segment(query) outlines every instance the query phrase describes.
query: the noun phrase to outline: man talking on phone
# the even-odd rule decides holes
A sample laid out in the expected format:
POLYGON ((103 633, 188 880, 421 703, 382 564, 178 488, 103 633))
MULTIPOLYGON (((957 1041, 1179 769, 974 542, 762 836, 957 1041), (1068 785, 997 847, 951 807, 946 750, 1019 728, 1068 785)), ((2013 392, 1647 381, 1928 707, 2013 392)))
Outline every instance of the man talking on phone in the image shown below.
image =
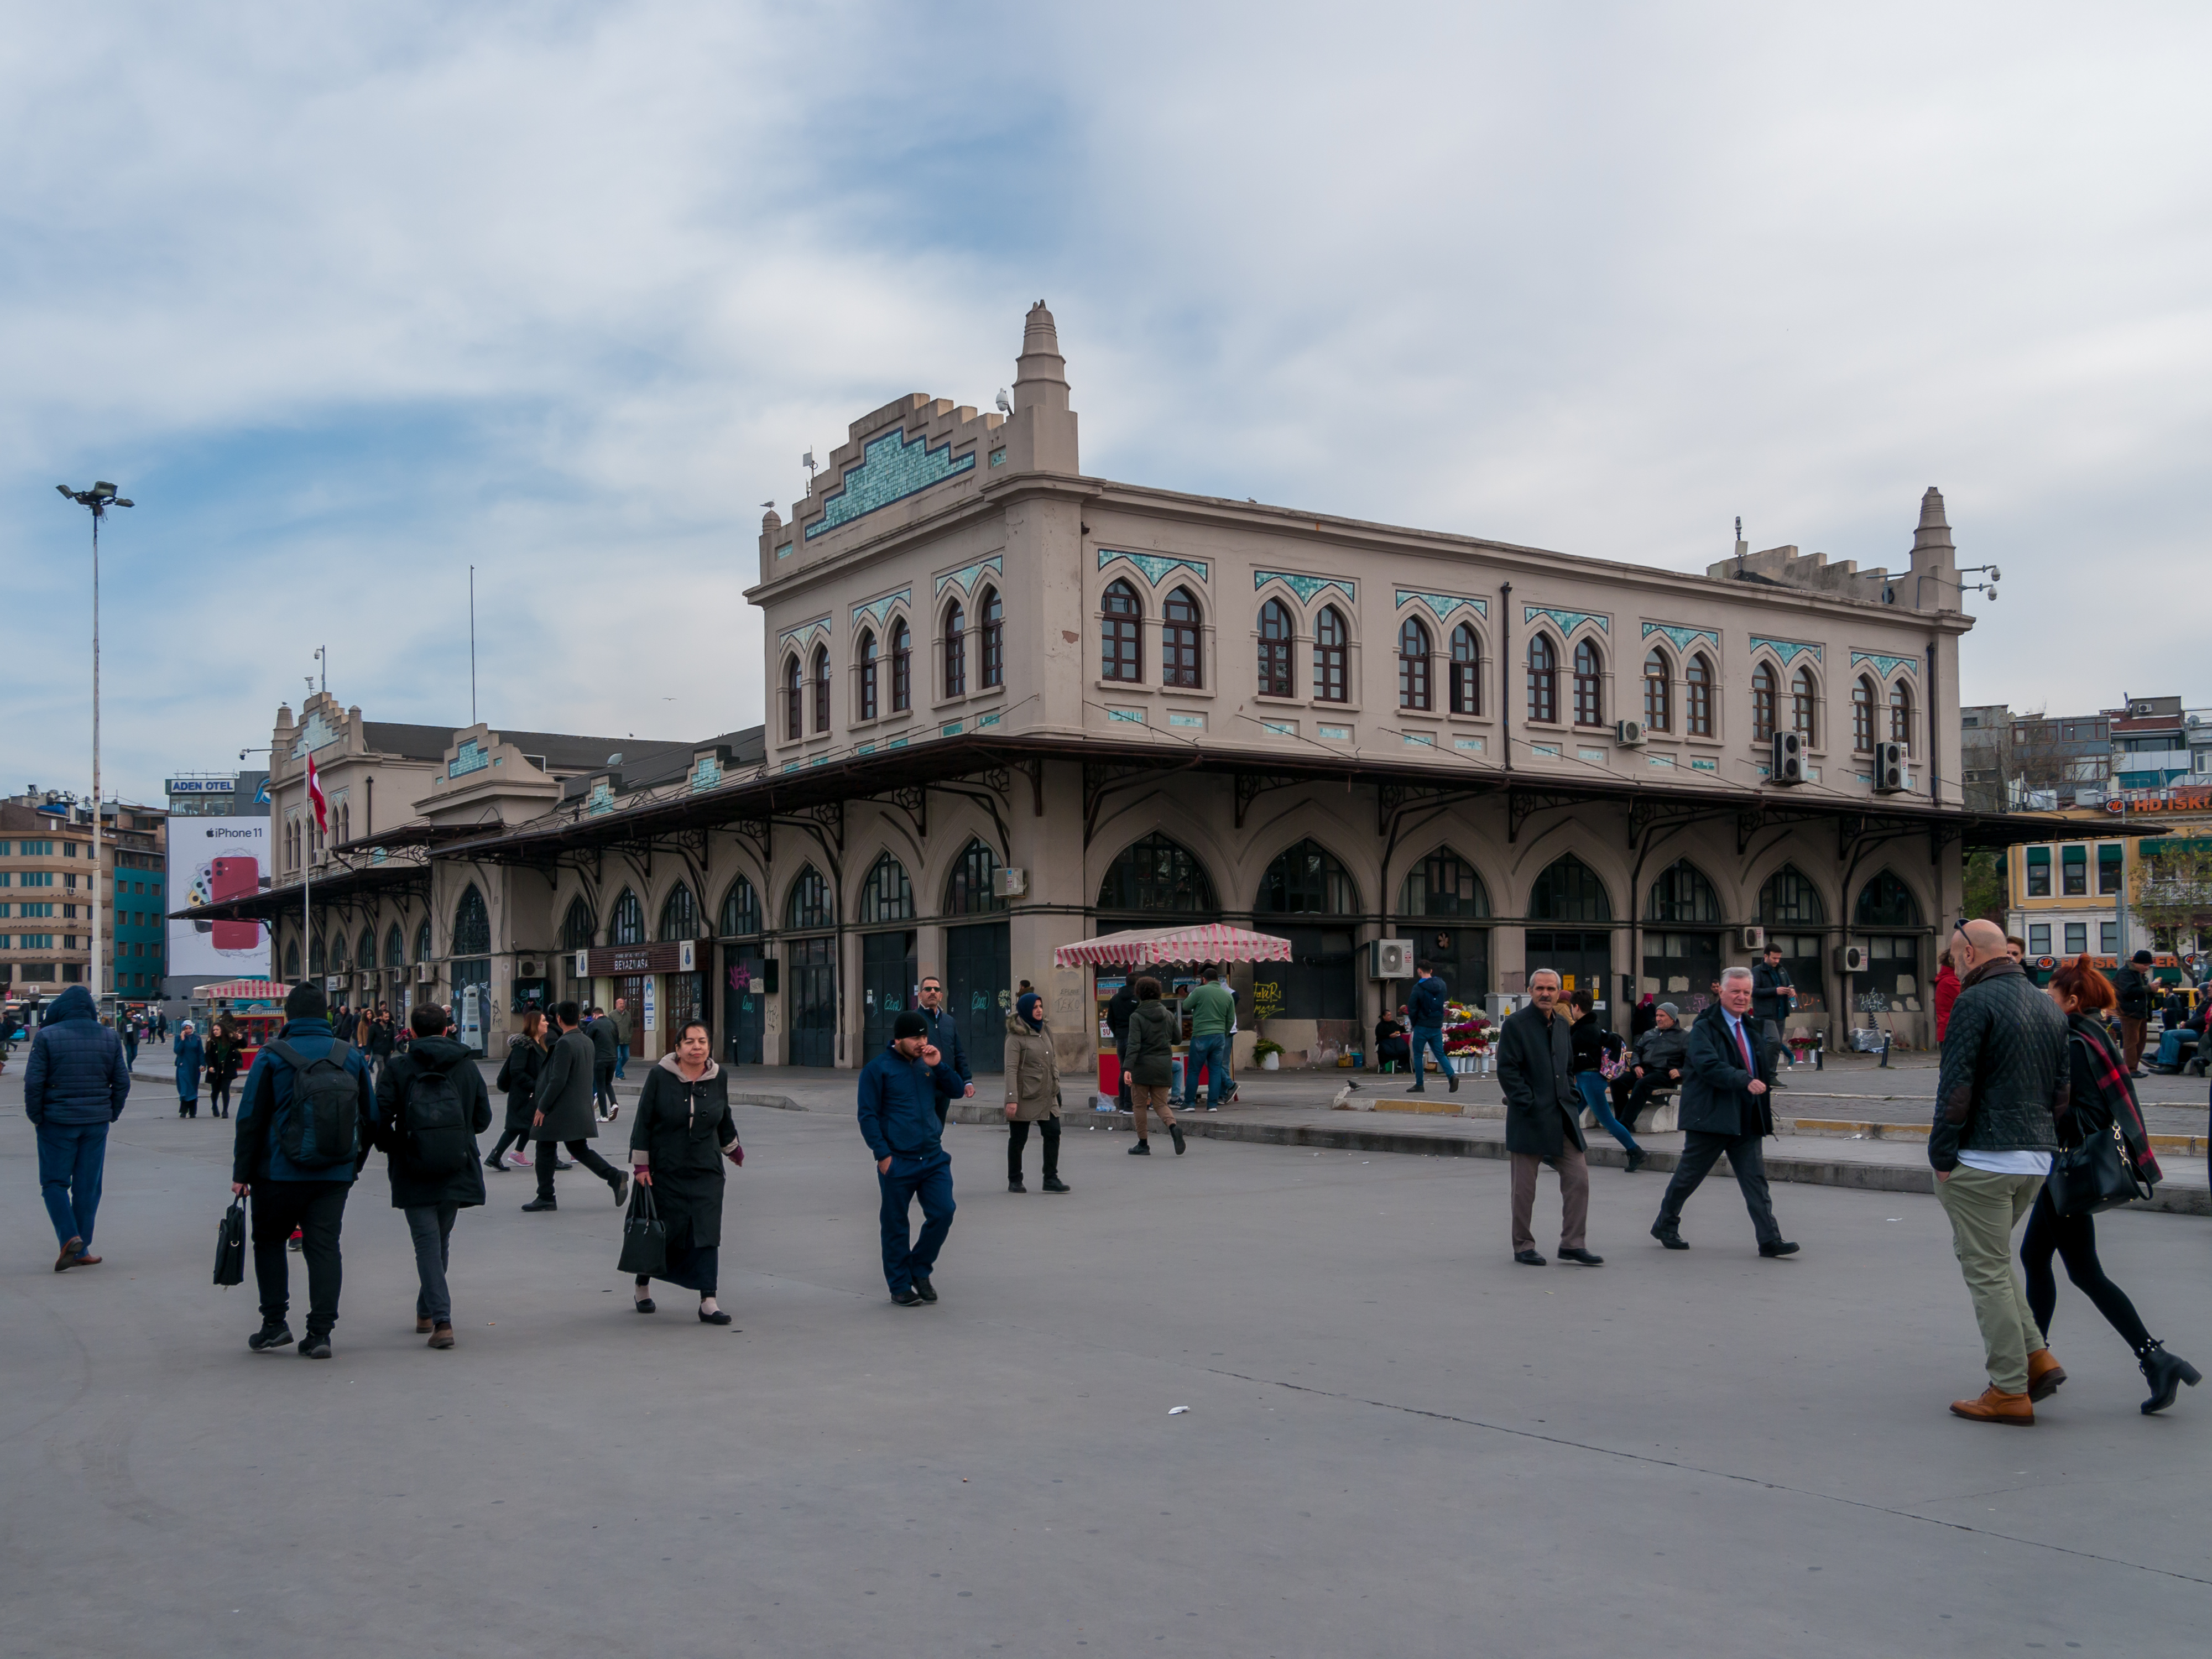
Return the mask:
POLYGON ((949 1154, 944 1149, 938 1099, 960 1095, 967 1086, 929 1040, 931 1021, 909 1009, 897 1015, 890 1042, 862 1068, 858 1081, 859 1124, 876 1160, 881 1198, 880 1221, 884 1269, 892 1301, 908 1308, 939 1300, 930 1276, 952 1221, 955 1207, 949 1154), (919 1196, 924 1217, 918 1237, 910 1237, 908 1216, 912 1200, 919 1196))

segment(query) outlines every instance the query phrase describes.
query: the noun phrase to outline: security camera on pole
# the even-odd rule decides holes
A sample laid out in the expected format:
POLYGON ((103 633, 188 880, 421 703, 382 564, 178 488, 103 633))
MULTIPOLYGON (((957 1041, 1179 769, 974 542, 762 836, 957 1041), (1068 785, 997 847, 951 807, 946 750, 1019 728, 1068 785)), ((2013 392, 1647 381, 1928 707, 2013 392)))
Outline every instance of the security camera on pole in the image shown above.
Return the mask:
POLYGON ((103 952, 101 937, 101 911, 105 890, 100 866, 100 803, 99 598, 99 531, 108 507, 132 507, 135 503, 118 495, 113 483, 99 480, 88 490, 72 490, 66 485, 56 485, 58 493, 89 509, 92 514, 92 897, 89 968, 90 991, 97 1006, 103 994, 103 952))

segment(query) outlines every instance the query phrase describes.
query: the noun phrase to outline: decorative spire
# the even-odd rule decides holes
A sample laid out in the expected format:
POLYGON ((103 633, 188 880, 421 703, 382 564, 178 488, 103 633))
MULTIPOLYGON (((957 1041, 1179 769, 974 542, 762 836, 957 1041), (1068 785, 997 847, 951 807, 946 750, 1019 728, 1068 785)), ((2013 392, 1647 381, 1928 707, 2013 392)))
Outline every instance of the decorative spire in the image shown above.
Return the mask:
POLYGON ((1069 409, 1069 388, 1065 377, 1065 361, 1060 352, 1054 319, 1041 298, 1025 316, 1022 351, 1017 363, 1017 377, 1013 389, 1013 404, 1016 412, 1032 406, 1060 411, 1069 409))
POLYGON ((762 522, 762 528, 764 534, 779 530, 783 523, 779 514, 771 503, 764 514, 762 522))
POLYGON ((1940 550, 1944 556, 1954 551, 1942 497, 1939 489, 1932 485, 1924 493, 1913 544, 1914 559, 1917 566, 1922 552, 1940 550))

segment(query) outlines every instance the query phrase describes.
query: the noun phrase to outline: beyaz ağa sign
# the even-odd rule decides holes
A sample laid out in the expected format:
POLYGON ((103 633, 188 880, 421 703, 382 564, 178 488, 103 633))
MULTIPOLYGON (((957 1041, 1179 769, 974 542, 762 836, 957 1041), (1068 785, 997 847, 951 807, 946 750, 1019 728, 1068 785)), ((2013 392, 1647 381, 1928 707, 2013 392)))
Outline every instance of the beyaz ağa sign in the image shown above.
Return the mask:
POLYGON ((635 945, 595 947, 575 953, 575 970, 580 977, 599 978, 697 971, 698 940, 682 940, 635 945))

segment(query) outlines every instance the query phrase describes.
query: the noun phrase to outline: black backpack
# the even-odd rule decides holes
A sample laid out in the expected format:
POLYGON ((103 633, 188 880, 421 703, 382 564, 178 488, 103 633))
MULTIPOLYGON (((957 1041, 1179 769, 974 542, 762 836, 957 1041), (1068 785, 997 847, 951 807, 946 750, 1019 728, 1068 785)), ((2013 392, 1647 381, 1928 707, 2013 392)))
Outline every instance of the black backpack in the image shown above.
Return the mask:
POLYGON ((349 1047, 342 1041, 334 1041, 327 1055, 309 1060, 285 1041, 271 1042, 270 1050, 293 1069, 292 1104, 277 1126, 277 1145, 288 1160, 301 1169, 332 1169, 359 1161, 359 1081, 346 1064, 349 1047))
POLYGON ((450 1073, 423 1068, 416 1070, 406 1084, 398 1126, 404 1139, 408 1163, 420 1174, 451 1176, 471 1167, 477 1157, 475 1139, 460 1094, 450 1073))

